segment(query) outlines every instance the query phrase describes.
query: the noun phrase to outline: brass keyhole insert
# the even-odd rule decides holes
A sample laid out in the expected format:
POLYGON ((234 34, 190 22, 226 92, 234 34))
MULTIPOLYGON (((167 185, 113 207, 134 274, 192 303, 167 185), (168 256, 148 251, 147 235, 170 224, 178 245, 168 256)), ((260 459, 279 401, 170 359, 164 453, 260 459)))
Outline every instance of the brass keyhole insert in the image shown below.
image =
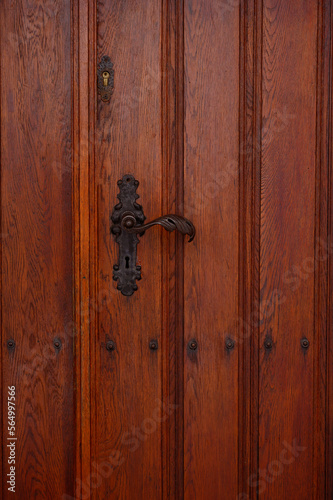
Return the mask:
POLYGON ((114 73, 113 64, 109 56, 103 56, 97 68, 97 89, 102 101, 105 102, 109 102, 114 89, 114 73))
POLYGON ((104 87, 107 87, 108 85, 108 83, 110 76, 109 72, 105 71, 104 71, 102 75, 103 79, 103 83, 104 87))

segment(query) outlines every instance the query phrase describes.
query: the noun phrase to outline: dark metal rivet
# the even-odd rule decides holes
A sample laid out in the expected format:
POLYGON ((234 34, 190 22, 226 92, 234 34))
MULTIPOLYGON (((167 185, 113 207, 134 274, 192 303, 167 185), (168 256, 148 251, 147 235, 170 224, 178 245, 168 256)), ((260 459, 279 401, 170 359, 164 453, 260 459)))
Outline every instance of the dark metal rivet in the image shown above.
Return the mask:
POLYGON ((265 339, 264 343, 264 347, 269 350, 272 349, 273 345, 273 343, 272 339, 268 338, 269 339, 265 339))
POLYGON ((136 268, 137 271, 140 271, 141 270, 141 266, 139 265, 137 265, 136 268))
POLYGON ((111 340, 107 342, 106 345, 106 349, 109 351, 113 351, 117 348, 116 347, 115 343, 111 340))
POLYGON ((60 350, 62 346, 61 340, 57 338, 55 340, 54 338, 53 344, 55 349, 60 350))
POLYGON ((119 186, 122 184, 122 180, 118 180, 117 183, 118 187, 119 186))
POLYGON ((124 223, 123 223, 125 227, 129 229, 133 227, 135 223, 134 219, 128 217, 128 218, 125 219, 124 223))
POLYGON ((154 339, 155 340, 151 340, 149 343, 149 348, 152 350, 157 350, 158 348, 158 341, 154 339))
POLYGON ((301 338, 301 344, 302 348, 307 349, 309 348, 310 343, 308 339, 307 338, 303 338, 302 340, 301 338))
POLYGON ((235 343, 232 339, 228 338, 226 338, 225 344, 227 349, 230 350, 231 350, 235 347, 235 343))
POLYGON ((116 265, 116 263, 113 267, 113 269, 117 271, 118 269, 119 271, 119 265, 116 265))
POLYGON ((189 349, 194 350, 196 350, 198 346, 198 344, 196 340, 194 339, 193 339, 189 342, 188 347, 189 345, 189 349))
POLYGON ((134 286, 132 287, 134 291, 138 290, 138 286, 135 284, 136 285, 132 285, 134 286))
POLYGON ((7 345, 8 349, 12 350, 13 349, 15 348, 15 341, 12 339, 11 339, 7 341, 7 345))

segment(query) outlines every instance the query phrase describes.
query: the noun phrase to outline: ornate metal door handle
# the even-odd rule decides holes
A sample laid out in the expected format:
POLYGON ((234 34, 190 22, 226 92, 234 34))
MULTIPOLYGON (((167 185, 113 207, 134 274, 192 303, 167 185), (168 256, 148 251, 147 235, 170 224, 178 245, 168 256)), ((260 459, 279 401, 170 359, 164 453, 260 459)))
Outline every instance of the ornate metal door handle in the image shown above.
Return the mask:
POLYGON ((143 224, 146 218, 140 205, 135 201, 140 197, 136 192, 139 183, 133 176, 128 174, 118 181, 118 185, 120 191, 118 195, 119 202, 114 208, 111 217, 111 232, 115 237, 116 241, 119 245, 119 262, 113 266, 113 279, 118 281, 117 289, 124 295, 129 296, 133 294, 138 288, 136 281, 141 279, 141 267, 136 264, 137 245, 139 242, 137 235, 143 236, 146 230, 158 224, 171 232, 176 229, 185 235, 189 235, 189 241, 192 241, 195 235, 195 228, 191 221, 178 215, 170 214, 160 217, 146 224, 143 224))
POLYGON ((172 232, 176 229, 184 235, 188 234, 190 237, 188 242, 192 241, 195 235, 195 228, 191 221, 183 217, 172 214, 168 214, 160 217, 146 224, 142 225, 136 226, 136 219, 134 215, 130 214, 125 214, 121 222, 121 227, 125 230, 130 233, 134 233, 143 235, 146 230, 156 225, 160 225, 168 231, 172 232))

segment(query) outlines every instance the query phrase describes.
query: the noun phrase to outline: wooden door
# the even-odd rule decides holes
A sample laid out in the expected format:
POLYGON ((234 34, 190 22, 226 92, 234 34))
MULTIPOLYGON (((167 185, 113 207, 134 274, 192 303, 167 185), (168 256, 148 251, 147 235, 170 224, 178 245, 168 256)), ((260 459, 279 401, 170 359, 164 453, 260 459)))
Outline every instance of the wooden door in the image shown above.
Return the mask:
POLYGON ((58 0, 54 2, 5 1, 0 3, 1 77, 1 310, 2 458, 2 498, 60 498, 64 491, 73 491, 75 447, 74 432, 74 388, 73 309, 74 257, 72 209, 72 184, 74 177, 72 166, 72 120, 71 5, 67 0, 58 0))
POLYGON ((332 1, 326 0, 131 0, 4 0, 0 1, 1 178, 1 275, 2 499, 187 499, 231 500, 330 499, 333 494, 333 476, 331 288, 332 278, 332 1), (168 213, 185 216, 195 224, 196 236, 191 244, 182 235, 154 227, 138 238, 137 261, 143 275, 131 297, 120 293, 113 275, 120 248, 110 230, 110 217, 119 192, 118 180, 129 174, 140 182, 137 190, 147 221, 168 213), (103 101, 97 89, 99 65, 106 55, 113 61, 114 87, 110 101, 103 101))

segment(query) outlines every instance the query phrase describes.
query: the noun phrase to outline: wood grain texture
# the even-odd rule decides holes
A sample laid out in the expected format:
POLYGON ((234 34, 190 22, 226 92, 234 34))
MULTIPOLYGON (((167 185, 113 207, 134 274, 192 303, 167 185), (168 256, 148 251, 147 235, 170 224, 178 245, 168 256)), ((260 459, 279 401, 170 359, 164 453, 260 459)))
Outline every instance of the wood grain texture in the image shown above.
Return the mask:
MULTIPOLYGON (((184 238, 178 234, 170 234, 163 238, 163 286, 163 319, 162 323, 164 344, 163 349, 163 399, 176 406, 177 410, 165 422, 162 428, 163 446, 163 485, 162 498, 183 498, 184 494, 183 476, 184 472, 184 423, 183 414, 184 406, 183 393, 184 389, 183 370, 184 335, 184 311, 183 302, 184 238)), ((164 70, 162 74, 163 104, 162 154, 163 162, 163 178, 167 180, 163 197, 163 213, 172 213, 183 214, 184 208, 183 198, 184 156, 184 16, 182 1, 171 0, 163 3, 163 24, 162 49, 164 70)))
POLYGON ((74 221, 73 234, 74 288, 73 293, 75 312, 75 475, 75 498, 84 498, 90 495, 90 485, 93 481, 92 463, 94 458, 91 440, 91 427, 94 417, 92 402, 92 392, 96 389, 93 385, 94 377, 94 357, 93 342, 95 327, 95 309, 92 300, 95 281, 95 239, 97 213, 93 193, 94 175, 93 134, 95 121, 96 85, 96 63, 95 50, 96 26, 96 5, 94 1, 81 0, 72 4, 72 15, 73 115, 73 203, 74 221))
MULTIPOLYGON (((333 494, 332 323, 332 5, 332 0, 146 0, 103 0, 0 2, 2 344, 1 348, 2 416, 6 415, 6 387, 17 385, 17 498, 172 499, 331 499, 333 494), (198 232, 194 242, 187 245, 182 236, 155 228, 146 232, 137 248, 143 276, 133 297, 122 297, 111 277, 119 250, 110 234, 110 213, 117 200, 117 180, 129 172, 140 181, 138 192, 148 221, 165 213, 176 213, 192 219, 198 232), (96 92, 96 66, 103 55, 110 55, 115 71, 114 92, 110 103, 102 103, 96 92), (148 349, 151 338, 158 340, 158 351, 148 349), (52 343, 59 336, 63 346, 58 353, 52 343), (6 346, 10 337, 17 343, 13 353, 6 346), (196 351, 187 348, 191 338, 199 343, 196 351), (106 342, 115 341, 116 351, 107 351, 106 342), (225 343, 228 338, 236 344, 228 351, 225 343), (308 350, 301 347, 303 337, 309 340, 308 350)), ((7 422, 2 418, 2 476, 7 475, 7 422)), ((1 498, 11 498, 3 481, 1 498)))
POLYGON ((184 215, 192 219, 197 229, 197 236, 192 245, 184 245, 184 485, 185 489, 184 498, 236 498, 238 490, 238 364, 239 346, 237 342, 238 297, 239 291, 238 279, 239 183, 238 167, 239 155, 239 8, 234 8, 225 13, 219 2, 195 0, 184 1, 185 112, 184 181, 184 215), (197 340, 199 348, 195 351, 188 350, 188 343, 193 338, 197 340), (236 342, 233 350, 227 350, 225 343, 228 336, 236 342))
POLYGON ((329 157, 332 138, 330 134, 330 85, 332 61, 331 56, 331 21, 330 1, 318 2, 317 43, 317 72, 316 95, 316 190, 315 194, 316 206, 315 210, 314 287, 315 298, 314 307, 314 336, 316 340, 314 352, 314 424, 313 447, 313 498, 330 498, 333 493, 326 479, 330 476, 328 439, 329 433, 328 406, 330 389, 328 381, 329 363, 333 364, 328 349, 330 338, 329 303, 329 265, 330 255, 328 250, 330 237, 329 228, 330 195, 329 180, 332 166, 329 157))
POLYGON ((112 470, 93 493, 95 498, 160 498, 162 489, 161 422, 157 421, 164 412, 160 407, 162 392, 162 354, 165 342, 162 336, 162 256, 161 230, 148 230, 138 245, 138 262, 142 267, 142 279, 138 284, 139 290, 131 297, 121 295, 112 279, 112 268, 118 258, 118 248, 110 234, 109 219, 118 191, 117 180, 127 173, 132 173, 139 182, 138 193, 148 221, 162 214, 162 190, 167 189, 163 175, 161 147, 162 135, 161 57, 162 3, 153 1, 139 2, 124 0, 119 2, 99 1, 97 5, 97 61, 104 55, 109 55, 114 63, 115 74, 114 93, 110 104, 98 103, 95 146, 96 150, 96 176, 98 223, 98 247, 97 301, 98 329, 96 333, 96 405, 95 440, 97 464, 111 460, 112 470), (107 340, 115 341, 116 350, 110 354, 105 347, 107 340), (159 348, 156 352, 148 349, 151 338, 158 340, 159 348))
MULTIPOLYGON (((141 6, 134 2, 98 3, 98 59, 107 53, 115 61, 115 93, 109 106, 99 103, 97 109, 95 187, 93 196, 97 196, 97 235, 97 289, 91 288, 99 331, 97 343, 90 346, 96 404, 92 407, 93 439, 91 460, 102 479, 91 485, 92 495, 129 496, 152 495, 157 498, 201 498, 205 496, 232 498, 269 498, 300 497, 329 498, 331 488, 327 465, 331 459, 325 438, 330 426, 327 371, 328 295, 327 275, 330 261, 322 261, 315 273, 308 269, 320 253, 314 242, 319 234, 328 243, 327 229, 330 193, 326 189, 331 166, 328 152, 330 121, 327 105, 331 91, 329 76, 331 19, 328 15, 331 3, 248 0, 241 3, 240 18, 237 3, 225 9, 220 2, 166 2, 141 6), (152 154, 149 163, 155 179, 145 189, 156 215, 171 209, 194 219, 200 235, 192 248, 170 234, 152 240, 161 256, 152 275, 157 290, 139 287, 139 293, 127 301, 111 287, 112 265, 118 256, 108 235, 109 213, 115 201, 117 179, 127 172, 148 178, 143 158, 152 154), (148 437, 140 432, 155 394, 178 405, 178 410, 148 437), (141 335, 144 328, 148 339, 152 330, 159 331, 160 357, 153 366, 141 335), (292 290, 292 298, 282 301, 287 287, 295 283, 285 271, 299 272, 295 258, 299 257, 306 273, 298 277, 306 290, 292 290), (295 457, 284 454, 304 434, 309 446, 295 457), (222 343, 227 335, 236 339, 236 348, 228 353, 222 343), (197 353, 189 353, 186 345, 193 336, 200 341, 197 353), (301 350, 299 330, 311 340, 307 353, 301 350), (105 353, 105 341, 116 340, 116 353, 105 353), (263 347, 268 334, 273 338, 273 349, 268 351, 263 347), (143 385, 153 378, 155 384, 149 393, 143 393, 143 385), (118 98, 117 93, 117 60, 121 61, 119 70, 118 98), (143 313, 149 324, 137 310, 148 305, 143 313), (145 26, 145 33, 133 26, 145 26), (150 68, 163 67, 160 73, 150 68), (238 162, 242 172, 238 179, 238 162)), ((147 244, 143 269, 155 259, 147 244)), ((138 247, 139 256, 145 242, 147 234, 138 247)))
MULTIPOLYGON (((0 6, 1 40, 1 215, 2 251, 2 369, 3 415, 7 414, 7 386, 16 385, 16 497, 22 499, 60 498, 64 492, 73 493, 74 475, 73 467, 74 453, 72 311, 72 235, 71 116, 71 5, 68 0, 21 2, 2 1, 0 6), (14 339, 16 346, 14 353, 7 350, 7 340, 14 339), (52 343, 56 337, 62 341, 62 347, 58 352, 52 343)), ((8 473, 7 452, 7 419, 3 420, 3 477, 8 473)), ((7 490, 7 483, 2 481, 2 498, 10 498, 14 495, 7 490)))
POLYGON ((313 456, 315 420, 314 415, 316 393, 314 389, 317 337, 314 329, 315 309, 314 267, 316 192, 316 118, 317 2, 301 1, 268 0, 263 3, 261 171, 260 252, 260 319, 259 416, 259 477, 254 483, 263 498, 313 499, 313 456), (307 338, 311 346, 307 349, 301 349, 301 338, 307 338), (271 349, 264 347, 268 338, 272 343, 271 349), (295 445, 303 448, 295 451, 295 445), (294 446, 294 456, 290 450, 294 446))
POLYGON ((240 276, 239 325, 238 333, 240 350, 239 363, 239 430, 240 434, 239 445, 239 475, 238 500, 257 499, 256 489, 251 486, 250 478, 258 477, 258 368, 259 364, 258 353, 258 334, 259 326, 256 320, 260 295, 259 284, 260 222, 260 149, 257 145, 260 140, 261 122, 261 82, 262 0, 247 0, 241 3, 240 20, 240 136, 239 144, 240 172, 240 202, 239 207, 240 219, 239 272, 240 276))

